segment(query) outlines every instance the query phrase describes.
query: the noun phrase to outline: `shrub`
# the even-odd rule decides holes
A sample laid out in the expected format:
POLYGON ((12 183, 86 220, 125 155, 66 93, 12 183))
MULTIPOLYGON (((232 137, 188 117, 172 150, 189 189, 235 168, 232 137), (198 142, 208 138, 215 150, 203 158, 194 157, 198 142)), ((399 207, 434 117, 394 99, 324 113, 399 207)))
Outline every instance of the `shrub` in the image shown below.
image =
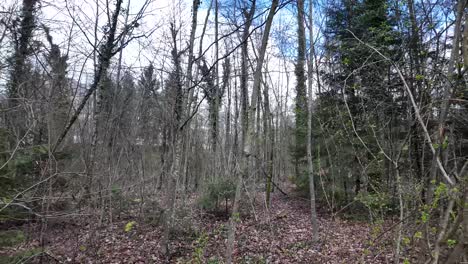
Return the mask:
POLYGON ((383 218, 384 214, 388 211, 388 208, 390 203, 390 199, 389 195, 383 192, 377 193, 364 193, 360 192, 355 198, 355 200, 360 202, 361 203, 368 209, 371 219, 371 221, 376 218, 383 218))
MULTIPOLYGON (((44 145, 22 146, 13 152, 10 146, 10 133, 6 129, 0 128, 0 166, 2 167, 0 170, 0 205, 8 204, 18 192, 18 190, 24 190, 40 180, 45 162, 48 158, 48 146, 44 145)), ((36 202, 24 203, 27 207, 11 205, 0 212, 0 222, 11 220, 25 219, 32 216, 31 212, 36 210, 41 206, 36 202), (27 211, 25 208, 31 208, 27 211)), ((57 176, 50 179, 53 185, 54 190, 60 191, 64 192, 68 184, 68 179, 63 176, 57 176)), ((64 161, 72 157, 66 152, 62 151, 54 154, 57 161, 64 161)), ((17 198, 23 200, 27 200, 28 192, 17 198)), ((34 196, 41 196, 41 193, 36 192, 34 196)), ((43 191, 41 188, 37 188, 39 192, 43 191)), ((63 208, 63 203, 58 207, 63 208)))
POLYGON ((205 191, 198 202, 201 207, 206 210, 219 210, 220 202, 224 201, 225 203, 226 213, 228 213, 228 201, 234 198, 235 192, 235 184, 231 179, 221 178, 209 183, 205 191))

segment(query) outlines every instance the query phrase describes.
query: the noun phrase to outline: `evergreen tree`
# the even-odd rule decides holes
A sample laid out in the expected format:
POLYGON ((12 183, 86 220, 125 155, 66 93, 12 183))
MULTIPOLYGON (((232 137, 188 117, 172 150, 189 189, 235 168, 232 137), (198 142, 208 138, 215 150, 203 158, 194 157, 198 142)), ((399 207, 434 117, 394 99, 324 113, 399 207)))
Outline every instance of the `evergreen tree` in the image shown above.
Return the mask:
POLYGON ((303 177, 304 166, 306 162, 307 130, 308 106, 307 101, 306 78, 305 72, 306 50, 306 41, 304 21, 304 1, 301 0, 297 2, 297 15, 298 27, 297 31, 298 37, 298 42, 297 57, 295 67, 296 82, 295 115, 295 132, 294 130, 295 140, 293 150, 293 161, 294 159, 296 177, 303 177))
POLYGON ((315 128, 324 142, 330 140, 330 135, 325 131, 337 131, 339 136, 334 138, 343 148, 334 156, 339 158, 335 161, 349 169, 337 172, 343 184, 339 189, 343 191, 345 202, 353 190, 355 196, 360 192, 367 193, 369 181, 381 181, 385 175, 383 165, 366 168, 367 164, 384 164, 385 158, 379 154, 381 150, 378 142, 386 132, 377 129, 387 126, 388 119, 395 125, 404 113, 398 112, 398 106, 395 102, 395 85, 400 84, 400 80, 391 68, 391 63, 361 42, 369 44, 396 62, 401 56, 399 46, 401 41, 400 34, 395 31, 395 16, 388 10, 388 0, 367 0, 361 1, 344 0, 333 2, 329 7, 327 13, 329 18, 326 26, 324 46, 328 61, 328 67, 323 73, 323 77, 330 90, 319 95, 320 106, 317 111, 319 119, 327 123, 321 128, 315 128))

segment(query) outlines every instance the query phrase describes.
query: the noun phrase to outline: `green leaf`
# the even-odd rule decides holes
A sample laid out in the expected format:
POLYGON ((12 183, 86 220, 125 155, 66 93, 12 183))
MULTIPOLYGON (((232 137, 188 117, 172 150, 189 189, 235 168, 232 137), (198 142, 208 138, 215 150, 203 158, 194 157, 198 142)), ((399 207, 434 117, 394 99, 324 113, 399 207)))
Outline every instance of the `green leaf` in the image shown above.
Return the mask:
POLYGON ((451 248, 452 248, 456 245, 457 241, 452 239, 448 239, 447 242, 448 247, 451 248))
POLYGON ((111 192, 114 194, 119 194, 121 192, 121 188, 120 188, 116 186, 112 186, 111 192))
POLYGON ((443 149, 447 149, 449 142, 448 143, 448 139, 447 135, 444 139, 443 144, 442 142, 442 147, 443 149))
POLYGON ((427 223, 427 222, 429 218, 429 214, 426 212, 422 212, 421 219, 421 220, 423 223, 427 223))
POLYGON ((128 222, 125 226, 124 230, 125 232, 129 232, 133 229, 136 224, 136 222, 135 221, 132 221, 128 222))
POLYGON ((403 245, 405 245, 405 246, 410 244, 411 240, 409 239, 411 238, 405 237, 403 239, 403 245))
POLYGON ((448 192, 448 188, 447 188, 446 184, 441 182, 437 187, 435 191, 435 196, 438 198, 440 198, 440 196, 447 193, 448 192))
POLYGON ((452 220, 456 221, 455 220, 457 215, 453 210, 452 212, 451 210, 450 215, 452 218, 452 220))
POLYGON ((417 239, 421 239, 422 237, 422 233, 423 232, 419 231, 415 233, 414 237, 417 239))
POLYGON ((425 77, 422 75, 417 74, 415 77, 415 78, 417 81, 421 81, 424 80, 425 77))
POLYGON ((349 65, 350 63, 350 59, 348 58, 344 58, 343 61, 344 66, 345 65, 349 65))
POLYGON ((240 222, 240 214, 237 212, 232 215, 234 221, 236 222, 240 222))

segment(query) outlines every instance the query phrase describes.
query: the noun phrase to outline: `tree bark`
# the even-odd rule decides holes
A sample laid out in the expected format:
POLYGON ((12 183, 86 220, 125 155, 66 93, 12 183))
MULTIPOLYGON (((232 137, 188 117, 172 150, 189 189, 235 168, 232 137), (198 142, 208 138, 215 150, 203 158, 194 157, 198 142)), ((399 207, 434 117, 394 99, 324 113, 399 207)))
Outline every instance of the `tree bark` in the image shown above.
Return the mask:
MULTIPOLYGON (((278 0, 273 0, 268 16, 266 21, 257 63, 254 75, 253 89, 252 93, 251 102, 248 113, 244 113, 243 126, 243 130, 246 134, 243 141, 243 155, 241 165, 241 171, 238 175, 236 186, 236 190, 232 214, 230 218, 230 222, 227 245, 227 263, 232 264, 232 254, 234 247, 236 224, 239 219, 238 205, 241 197, 242 176, 246 177, 249 172, 249 160, 253 153, 251 153, 253 145, 255 133, 255 117, 262 74, 261 72, 264 60, 273 18, 278 6, 278 0), (250 122, 246 123, 247 119, 250 122)), ((254 0, 250 8, 249 15, 246 16, 246 20, 252 20, 255 10, 256 1, 254 0)), ((243 58, 242 70, 243 74, 247 72, 247 58, 243 58)), ((246 46, 249 32, 247 27, 244 32, 244 41, 246 46)), ((243 83, 246 93, 247 85, 247 75, 242 75, 244 83, 243 83)), ((244 47, 242 54, 247 56, 247 46, 244 47)), ((246 100, 247 95, 245 92, 243 100, 246 100)), ((251 22, 247 22, 249 27, 251 22)))
MULTIPOLYGON (((309 3, 309 19, 310 23, 309 28, 309 32, 310 50, 308 64, 308 107, 307 130, 307 157, 308 163, 309 185, 310 199, 311 215, 311 219, 313 239, 314 242, 317 242, 319 238, 317 214, 316 209, 315 191, 314 178, 314 169, 312 155, 312 126, 313 104, 313 87, 312 89, 313 81, 313 65, 314 53, 313 48, 314 44, 313 23, 313 4, 311 0, 309 3)), ((299 4, 303 0, 298 0, 298 8, 304 8, 303 3, 299 4)), ((298 22, 303 24, 303 17, 298 17, 298 22)), ((298 12, 298 14, 305 12, 303 10, 302 12, 298 12)), ((305 35, 305 33, 301 33, 301 35, 305 35)))
POLYGON ((171 28, 170 28, 173 45, 172 52, 172 62, 175 68, 170 77, 169 81, 170 83, 168 89, 170 89, 172 108, 171 133, 172 151, 173 158, 168 178, 167 187, 165 197, 165 210, 163 214, 163 231, 162 238, 163 252, 168 261, 170 257, 170 250, 169 246, 170 234, 172 230, 172 223, 173 213, 175 209, 175 202, 177 195, 177 181, 179 180, 180 172, 182 149, 182 131, 180 130, 180 126, 183 114, 183 110, 182 106, 183 100, 181 73, 182 75, 180 58, 181 54, 177 45, 177 39, 178 31, 175 24, 171 22, 171 28))

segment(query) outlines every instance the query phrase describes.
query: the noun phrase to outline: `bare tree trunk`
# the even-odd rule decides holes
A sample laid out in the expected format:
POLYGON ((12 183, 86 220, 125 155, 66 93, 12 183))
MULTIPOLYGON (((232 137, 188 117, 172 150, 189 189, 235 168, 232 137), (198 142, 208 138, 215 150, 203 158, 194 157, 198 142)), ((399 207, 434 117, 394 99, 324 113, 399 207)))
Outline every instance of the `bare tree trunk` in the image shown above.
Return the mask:
POLYGON ((175 137, 173 140, 173 148, 172 152, 173 158, 172 165, 168 176, 168 180, 167 191, 165 195, 165 204, 166 208, 163 214, 163 228, 162 239, 161 237, 163 248, 163 253, 166 257, 167 260, 169 260, 171 252, 170 251, 169 245, 172 228, 173 213, 175 208, 176 190, 176 183, 179 177, 180 162, 181 154, 181 141, 177 132, 176 131, 175 137))
MULTIPOLYGON (((319 238, 318 235, 318 225, 316 207, 315 194, 314 175, 314 171, 312 155, 312 125, 313 103, 313 87, 312 89, 313 81, 313 65, 314 53, 313 48, 314 44, 313 23, 313 4, 311 0, 309 3, 309 19, 310 23, 309 28, 309 32, 310 50, 308 64, 308 98, 309 102, 308 107, 307 130, 307 157, 308 163, 309 185, 310 198, 311 214, 311 220, 313 235, 313 241, 317 242, 319 238)), ((299 15, 305 11, 300 12, 299 10, 298 14, 298 23, 303 23, 303 16, 299 16, 299 15)), ((298 9, 303 8, 303 2, 300 0, 298 2, 298 9), (300 7, 299 2, 302 2, 300 7)), ((305 39, 299 39, 299 41, 305 41, 305 39)))
MULTIPOLYGON (((243 113, 248 115, 244 117, 243 130, 246 134, 242 144, 243 148, 243 152, 241 164, 241 173, 238 173, 238 177, 236 185, 236 190, 233 209, 230 219, 227 244, 227 263, 232 264, 232 254, 234 247, 236 224, 239 219, 238 204, 241 198, 242 177, 248 176, 249 170, 249 160, 253 153, 251 152, 253 146, 255 134, 255 117, 262 74, 262 69, 272 23, 274 15, 278 6, 278 0, 273 0, 266 22, 258 59, 254 74, 254 78, 252 96, 252 101, 249 108, 249 113, 243 113), (249 120, 248 125, 244 122, 249 120)), ((249 15, 245 17, 248 20, 252 20, 255 10, 256 1, 254 0, 250 8, 249 15)), ((242 72, 246 74, 247 70, 246 58, 243 58, 242 72)), ((243 51, 243 56, 247 54, 247 47, 243 51)), ((244 34, 248 33, 248 27, 245 28, 244 34)), ((247 37, 242 40, 247 42, 247 37)), ((242 78, 247 78, 248 77, 243 75, 242 78)), ((241 84, 248 85, 244 79, 245 83, 241 84)), ((246 93, 243 97, 247 97, 246 93)))
MULTIPOLYGON (((417 80, 417 76, 422 76, 423 74, 421 67, 421 57, 418 25, 414 8, 415 8, 413 0, 409 0, 408 4, 411 26, 410 53, 410 66, 411 80, 409 84, 412 92, 417 99, 418 94, 421 98, 420 103, 422 104, 419 109, 426 110, 424 96, 421 92, 422 90, 422 80, 417 80)), ((410 141, 412 149, 410 153, 411 157, 411 164, 413 168, 414 174, 420 181, 430 182, 427 178, 423 179, 424 172, 422 166, 423 161, 422 158, 422 150, 423 143, 420 136, 420 128, 418 125, 413 108, 409 107, 409 111, 413 118, 409 120, 409 128, 412 132, 410 141)), ((425 199, 426 188, 431 186, 424 186, 421 194, 421 198, 425 199)))
POLYGON ((215 63, 215 71, 214 75, 215 79, 216 95, 214 99, 214 110, 213 117, 212 123, 213 121, 212 130, 213 128, 212 135, 212 148, 214 167, 214 172, 216 175, 217 159, 217 151, 219 119, 219 110, 221 102, 222 94, 220 94, 219 75, 219 49, 218 28, 219 30, 218 15, 219 12, 218 7, 218 0, 214 0, 215 4, 215 63))
MULTIPOLYGON (((190 36, 189 42, 188 53, 188 60, 186 76, 186 88, 190 89, 188 93, 186 105, 189 113, 190 111, 191 113, 192 105, 194 102, 194 87, 192 87, 194 83, 193 66, 195 62, 199 65, 200 58, 202 53, 203 41, 208 20, 209 15, 209 11, 211 8, 211 3, 206 17, 199 44, 199 52, 198 59, 199 60, 195 61, 194 52, 195 35, 197 27, 198 14, 198 10, 201 3, 201 0, 193 0, 192 7, 192 16, 190 36)), ((191 120, 188 121, 187 128, 184 133, 184 142, 185 153, 188 154, 191 147, 191 139, 190 128, 191 120)), ((182 174, 188 183, 188 168, 189 164, 187 155, 185 155, 184 160, 184 164, 182 174)))
POLYGON ((265 153, 264 158, 266 162, 267 168, 266 183, 266 206, 269 207, 271 198, 272 186, 273 176, 274 140, 274 135, 272 121, 272 116, 270 108, 269 91, 269 87, 265 82, 263 91, 264 99, 264 134, 265 138, 264 149, 265 153))
MULTIPOLYGON (((226 115, 225 130, 225 142, 224 147, 226 152, 232 153, 231 148, 232 139, 231 132, 231 119, 232 113, 231 115, 232 97, 230 81, 230 72, 229 73, 229 75, 225 74, 223 75, 227 77, 226 83, 227 97, 226 115)), ((231 154, 227 156, 226 161, 227 167, 229 167, 231 154)), ((229 70, 230 70, 231 66, 229 61, 229 70)), ((225 65, 226 68, 228 65, 225 65)), ((225 67, 224 71, 226 71, 225 67)))
MULTIPOLYGON (((241 78, 240 82, 241 102, 241 125, 242 129, 241 140, 241 146, 239 151, 243 151, 245 147, 246 143, 248 123, 249 118, 247 110, 248 100, 248 40, 250 28, 255 11, 256 0, 252 1, 249 12, 247 9, 243 9, 245 21, 244 30, 242 35, 241 58, 241 78)), ((226 260, 227 264, 232 264, 232 255, 234 248, 236 224, 239 220, 238 208, 241 197, 242 177, 247 176, 242 174, 248 171, 243 167, 247 167, 247 162, 242 154, 241 168, 236 170, 237 178, 236 188, 232 211, 229 224, 228 236, 226 248, 226 260)))
MULTIPOLYGON (((190 36, 189 42, 188 53, 188 62, 186 76, 186 86, 189 90, 193 84, 193 73, 192 75, 194 60, 194 49, 195 35, 197 27, 198 11, 200 4, 200 0, 193 0, 192 7, 192 16, 190 36)), ((184 178, 184 182, 188 182, 188 177, 187 168, 189 164, 188 159, 188 154, 191 147, 191 143, 190 124, 185 131, 184 136, 184 149, 185 147, 184 164, 182 174, 184 178)), ((189 96, 187 96, 187 100, 186 104, 189 112, 191 111, 191 106, 193 99, 193 88, 189 92, 189 96)), ((188 186, 183 185, 187 188, 188 186)))
POLYGON ((401 179, 400 170, 397 162, 393 162, 393 164, 396 176, 397 191, 398 195, 399 207, 399 222, 397 236, 396 242, 395 257, 394 261, 395 263, 396 264, 400 263, 401 240, 402 239, 404 219, 404 205, 403 200, 402 183, 401 179))
POLYGON ((462 43, 462 47, 463 61, 465 69, 468 69, 468 13, 466 13, 465 16, 464 30, 462 43))
POLYGON ((162 238, 163 252, 168 261, 170 256, 169 240, 172 229, 172 220, 175 207, 175 202, 177 195, 177 181, 179 180, 180 172, 182 149, 182 141, 181 139, 183 134, 180 127, 183 114, 183 99, 181 74, 182 74, 180 57, 181 55, 177 45, 177 37, 179 32, 176 28, 176 24, 172 23, 170 28, 173 45, 172 52, 172 62, 175 68, 170 77, 170 92, 173 98, 171 97, 173 113, 172 111, 171 130, 172 154, 173 158, 171 168, 168 177, 168 183, 165 196, 165 206, 166 208, 163 215, 163 231, 162 238))

